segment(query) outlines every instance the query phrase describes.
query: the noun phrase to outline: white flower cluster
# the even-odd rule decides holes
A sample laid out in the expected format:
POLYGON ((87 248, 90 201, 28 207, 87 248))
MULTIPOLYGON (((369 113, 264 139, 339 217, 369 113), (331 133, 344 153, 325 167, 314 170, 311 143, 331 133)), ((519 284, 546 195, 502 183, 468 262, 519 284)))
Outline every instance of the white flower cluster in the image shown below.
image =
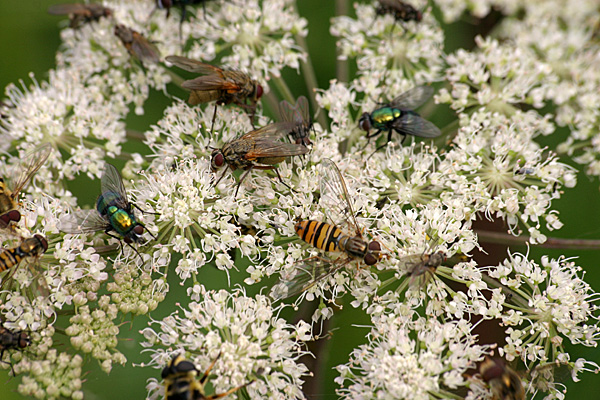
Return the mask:
MULTIPOLYGON (((598 368, 592 361, 574 360, 566 345, 594 347, 600 338, 598 297, 571 259, 544 257, 539 261, 510 251, 504 261, 482 264, 471 252, 488 250, 476 227, 483 219, 503 224, 506 243, 521 238, 523 231, 532 247, 547 242, 549 232, 561 229, 558 200, 577 184, 576 171, 566 163, 567 157, 587 165, 587 174, 599 175, 599 10, 591 2, 457 1, 435 0, 444 20, 454 21, 464 14, 483 19, 493 9, 504 15, 491 34, 474 37, 475 48, 447 51, 445 29, 426 1, 373 1, 354 5, 354 16, 335 16, 329 29, 337 41, 339 67, 350 63, 348 79, 331 80, 328 89, 305 77, 313 110, 306 113, 320 120, 307 130, 312 142, 309 152, 285 133, 261 130, 279 118, 278 97, 289 100, 295 95, 282 77, 301 71, 310 75, 307 19, 300 16, 293 0, 210 1, 196 7, 186 3, 186 18, 181 19, 176 1, 169 19, 149 1, 105 1, 112 14, 64 31, 56 68, 45 82, 8 87, 0 110, 0 330, 12 341, 0 343, 1 366, 23 376, 19 387, 21 394, 47 398, 83 398, 83 378, 92 359, 110 374, 113 363, 125 364, 129 355, 119 347, 120 323, 135 316, 150 326, 142 330, 136 352, 143 346, 151 359, 146 396, 171 399, 169 377, 160 381, 156 371, 181 354, 199 373, 214 363, 207 386, 193 380, 189 385, 170 385, 180 396, 219 394, 249 384, 229 395, 238 398, 301 399, 309 396, 301 388, 311 374, 301 357, 312 356, 321 368, 327 360, 319 346, 312 344, 349 311, 370 319, 367 333, 342 362, 336 361, 338 395, 350 399, 492 398, 493 384, 477 371, 491 353, 528 370, 531 388, 561 397, 559 384, 544 386, 532 376, 558 363, 577 372, 598 368), (170 55, 182 55, 211 65, 193 64, 185 73, 204 76, 194 95, 211 97, 195 108, 175 98, 184 79, 163 60, 170 55), (229 96, 241 94, 235 82, 226 80, 222 71, 235 68, 266 87, 255 114, 242 99, 229 106, 229 96), (144 115, 151 90, 172 103, 142 133, 126 129, 129 111, 144 115), (66 182, 82 175, 102 181, 93 183, 101 198, 94 210, 72 210, 83 193, 66 182), (27 169, 28 154, 46 143, 53 150, 23 185, 15 189, 19 174, 27 169), (385 9, 384 4, 415 8, 420 16, 407 21, 385 9), (568 138, 555 150, 538 143, 562 130, 568 138), (106 163, 117 157, 127 161, 120 176, 111 175, 106 163), (481 332, 484 324, 495 323, 496 342, 491 343, 481 332), (4 223, 3 214, 18 209, 22 215, 21 222, 4 223), (48 243, 21 250, 26 240, 43 236, 48 243), (114 30, 132 29, 133 43, 120 40, 114 30), (174 288, 184 285, 187 295, 173 300, 174 288), (308 153, 290 160, 284 150, 308 153), (297 295, 291 308, 286 295, 297 295)), ((345 327, 335 336, 352 336, 365 327, 345 327)))
MULTIPOLYGON (((251 398, 276 399, 296 399, 304 397, 300 389, 302 379, 308 372, 305 366, 296 362, 297 358, 307 353, 302 343, 313 338, 310 325, 302 321, 292 326, 278 316, 284 306, 273 307, 266 296, 247 297, 243 290, 224 291, 210 291, 200 284, 187 289, 191 300, 188 306, 156 323, 159 329, 147 328, 142 332, 146 340, 141 346, 152 348, 153 365, 164 366, 173 354, 184 353, 198 366, 207 366, 220 354, 219 358, 212 371, 216 376, 211 382, 216 394, 256 379, 246 389, 251 398)), ((163 394, 163 386, 153 378, 149 383, 150 399, 154 399, 163 394)))

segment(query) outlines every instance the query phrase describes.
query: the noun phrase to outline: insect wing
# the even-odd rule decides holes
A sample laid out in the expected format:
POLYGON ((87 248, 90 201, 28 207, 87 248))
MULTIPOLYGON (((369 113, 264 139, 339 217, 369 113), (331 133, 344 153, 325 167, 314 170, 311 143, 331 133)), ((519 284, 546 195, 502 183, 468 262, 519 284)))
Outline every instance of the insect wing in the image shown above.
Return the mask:
POLYGON ((434 91, 432 87, 428 86, 418 86, 403 93, 391 101, 390 105, 394 107, 406 110, 413 110, 419 107, 429 99, 433 95, 434 91))
POLYGON ((293 276, 287 279, 282 279, 271 289, 271 296, 275 301, 280 300, 297 295, 309 289, 321 281, 332 275, 345 265, 348 262, 334 263, 330 260, 320 258, 308 259, 296 269, 293 276))
POLYGON ((74 14, 87 15, 91 14, 90 12, 84 4, 74 3, 76 4, 58 4, 52 5, 48 7, 48 13, 52 15, 61 15, 74 14))
POLYGON ((136 57, 142 61, 148 61, 154 63, 158 63, 160 59, 159 51, 156 46, 151 43, 147 39, 137 32, 133 32, 133 41, 131 45, 132 51, 136 56, 136 57))
POLYGON ((321 178, 320 185, 321 203, 324 208, 327 215, 333 224, 346 229, 361 237, 362 235, 355 218, 355 213, 342 175, 335 163, 328 158, 324 158, 321 162, 320 167, 321 178))
POLYGON ((130 204, 128 200, 127 195, 120 173, 118 171, 113 165, 106 163, 104 173, 102 177, 101 184, 101 190, 102 194, 109 192, 118 194, 118 198, 116 201, 117 206, 122 209, 129 210, 130 204))
POLYGON ((67 215, 61 219, 59 228, 62 232, 74 234, 85 233, 91 233, 105 230, 111 225, 95 210, 79 210, 67 215))
POLYGON ((298 124, 291 122, 280 122, 276 123, 273 123, 261 128, 246 133, 237 139, 235 140, 251 140, 255 141, 266 140, 277 140, 283 137, 289 133, 298 124))
POLYGON ((282 121, 295 122, 304 126, 309 126, 311 119, 309 113, 308 99, 304 96, 298 98, 295 106, 292 106, 291 104, 284 100, 280 102, 279 107, 280 117, 282 121))
POLYGON ((239 85, 233 82, 226 80, 222 75, 210 74, 212 75, 201 76, 197 78, 191 80, 187 80, 182 83, 182 88, 189 90, 206 91, 215 90, 219 90, 238 91, 241 89, 239 85))
POLYGON ((441 135, 441 131, 432 123, 422 118, 414 113, 406 113, 401 117, 392 122, 391 126, 397 131, 407 135, 411 135, 420 137, 431 138, 436 137, 441 135))
POLYGON ((209 64, 203 63, 199 61, 180 56, 171 55, 171 56, 166 57, 166 61, 175 65, 180 68, 190 72, 197 73, 205 75, 209 75, 214 74, 222 76, 223 74, 223 70, 219 68, 209 64))
POLYGON ((265 127, 250 132, 242 136, 239 140, 252 141, 254 144, 254 149, 246 153, 245 158, 250 159, 261 157, 285 157, 305 154, 309 151, 305 146, 291 143, 284 143, 277 140, 288 133, 298 125, 292 122, 283 122, 271 124, 265 127))
POLYGON ((11 197, 16 198, 21 190, 41 167, 45 163, 53 149, 50 144, 47 143, 38 147, 24 157, 25 159, 22 165, 22 169, 16 181, 15 181, 11 197))

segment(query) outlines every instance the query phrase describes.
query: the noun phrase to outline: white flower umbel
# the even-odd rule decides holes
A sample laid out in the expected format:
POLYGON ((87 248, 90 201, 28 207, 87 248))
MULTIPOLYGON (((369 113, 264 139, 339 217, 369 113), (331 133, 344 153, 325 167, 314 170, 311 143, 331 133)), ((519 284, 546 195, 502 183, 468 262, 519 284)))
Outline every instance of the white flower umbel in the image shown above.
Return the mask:
MULTIPOLYGON (((157 328, 147 327, 142 332, 146 340, 141 344, 152 352, 150 365, 163 368, 175 354, 184 354, 201 372, 220 355, 212 371, 210 381, 216 394, 255 380, 246 389, 251 398, 272 399, 296 399, 305 398, 301 390, 302 378, 308 374, 307 367, 297 361, 299 357, 309 353, 304 347, 304 342, 312 339, 311 327, 302 321, 292 326, 279 317, 282 306, 274 308, 266 296, 247 297, 242 289, 211 291, 207 290, 200 284, 188 289, 188 294, 192 300, 187 306, 160 321, 153 321, 157 328)), ((153 378, 149 382, 150 400, 163 395, 163 386, 157 385, 157 380, 153 378)), ((241 396, 237 393, 231 396, 241 396)))
POLYGON ((242 3, 230 2, 220 2, 212 9, 209 1, 206 5, 208 10, 205 15, 202 6, 195 9, 190 8, 188 12, 195 15, 189 26, 193 44, 186 56, 198 60, 209 61, 216 57, 221 57, 221 64, 237 69, 245 71, 261 82, 280 77, 282 68, 288 67, 298 70, 301 61, 306 60, 306 54, 296 43, 294 36, 298 35, 303 37, 307 35, 307 21, 296 13, 294 1, 288 0, 268 0, 262 1, 250 0, 242 3))
POLYGON ((340 375, 335 381, 343 388, 336 391, 344 399, 413 399, 454 398, 453 391, 465 386, 466 382, 464 374, 489 352, 489 346, 478 345, 476 336, 471 333, 473 326, 465 320, 444 323, 422 317, 412 311, 389 309, 372 319, 373 326, 367 337, 367 343, 358 347, 351 353, 349 363, 336 367, 340 375))
POLYGON ((481 269, 500 282, 508 295, 505 305, 506 309, 502 315, 498 316, 507 327, 506 334, 507 345, 500 349, 508 360, 519 358, 531 364, 570 360, 565 345, 569 343, 595 347, 600 336, 600 325, 598 321, 598 296, 582 278, 581 267, 576 266, 574 262, 564 258, 554 259, 543 257, 540 265, 518 253, 513 253, 499 266, 481 269))

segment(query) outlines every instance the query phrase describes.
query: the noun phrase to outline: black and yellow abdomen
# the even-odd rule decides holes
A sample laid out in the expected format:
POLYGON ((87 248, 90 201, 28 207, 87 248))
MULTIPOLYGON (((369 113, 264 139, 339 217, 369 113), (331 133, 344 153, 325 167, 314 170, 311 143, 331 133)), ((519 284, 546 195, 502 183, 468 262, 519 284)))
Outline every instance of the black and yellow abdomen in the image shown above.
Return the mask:
POLYGON ((347 237, 341 230, 334 225, 318 221, 310 220, 296 222, 295 228, 297 235, 303 240, 315 247, 325 251, 338 252, 344 251, 344 249, 340 242, 347 237))
POLYGON ((0 252, 0 272, 3 272, 19 264, 23 257, 19 252, 19 248, 14 248, 6 249, 0 252))

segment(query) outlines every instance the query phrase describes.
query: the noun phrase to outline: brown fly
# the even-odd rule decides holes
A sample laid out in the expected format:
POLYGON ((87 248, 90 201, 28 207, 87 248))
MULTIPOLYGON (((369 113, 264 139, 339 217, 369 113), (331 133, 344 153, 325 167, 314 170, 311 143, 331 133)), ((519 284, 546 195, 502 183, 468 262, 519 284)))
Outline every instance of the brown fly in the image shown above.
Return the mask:
POLYGON ((70 27, 74 29, 81 27, 83 24, 98 20, 103 17, 112 17, 113 11, 109 8, 105 7, 100 4, 85 4, 76 3, 72 4, 59 4, 53 5, 48 8, 48 13, 52 15, 68 15, 70 19, 70 27))
MULTIPOLYGON (((287 157, 306 154, 308 150, 303 144, 285 143, 278 140, 289 134, 293 129, 297 128, 297 124, 290 122, 280 122, 271 124, 259 129, 253 130, 226 144, 220 149, 213 149, 211 164, 214 171, 226 165, 232 170, 241 169, 245 171, 241 177, 235 192, 236 197, 242 182, 252 169, 275 170, 280 181, 287 186, 283 181, 276 168, 276 164, 284 161, 287 157)), ((223 178, 225 171, 218 180, 215 185, 223 178)))
POLYGON ((191 80, 187 80, 182 83, 182 87, 191 91, 188 102, 192 105, 216 101, 214 112, 212 120, 211 132, 215 122, 217 105, 222 105, 235 104, 245 109, 250 115, 252 122, 257 104, 263 93, 263 87, 255 80, 245 73, 238 71, 224 69, 184 57, 171 55, 165 58, 166 60, 184 70, 203 75, 191 80))
POLYGON ((121 24, 117 24, 114 29, 114 34, 120 39, 130 55, 138 59, 143 64, 144 62, 157 63, 160 61, 160 53, 156 46, 149 41, 139 33, 121 24))

